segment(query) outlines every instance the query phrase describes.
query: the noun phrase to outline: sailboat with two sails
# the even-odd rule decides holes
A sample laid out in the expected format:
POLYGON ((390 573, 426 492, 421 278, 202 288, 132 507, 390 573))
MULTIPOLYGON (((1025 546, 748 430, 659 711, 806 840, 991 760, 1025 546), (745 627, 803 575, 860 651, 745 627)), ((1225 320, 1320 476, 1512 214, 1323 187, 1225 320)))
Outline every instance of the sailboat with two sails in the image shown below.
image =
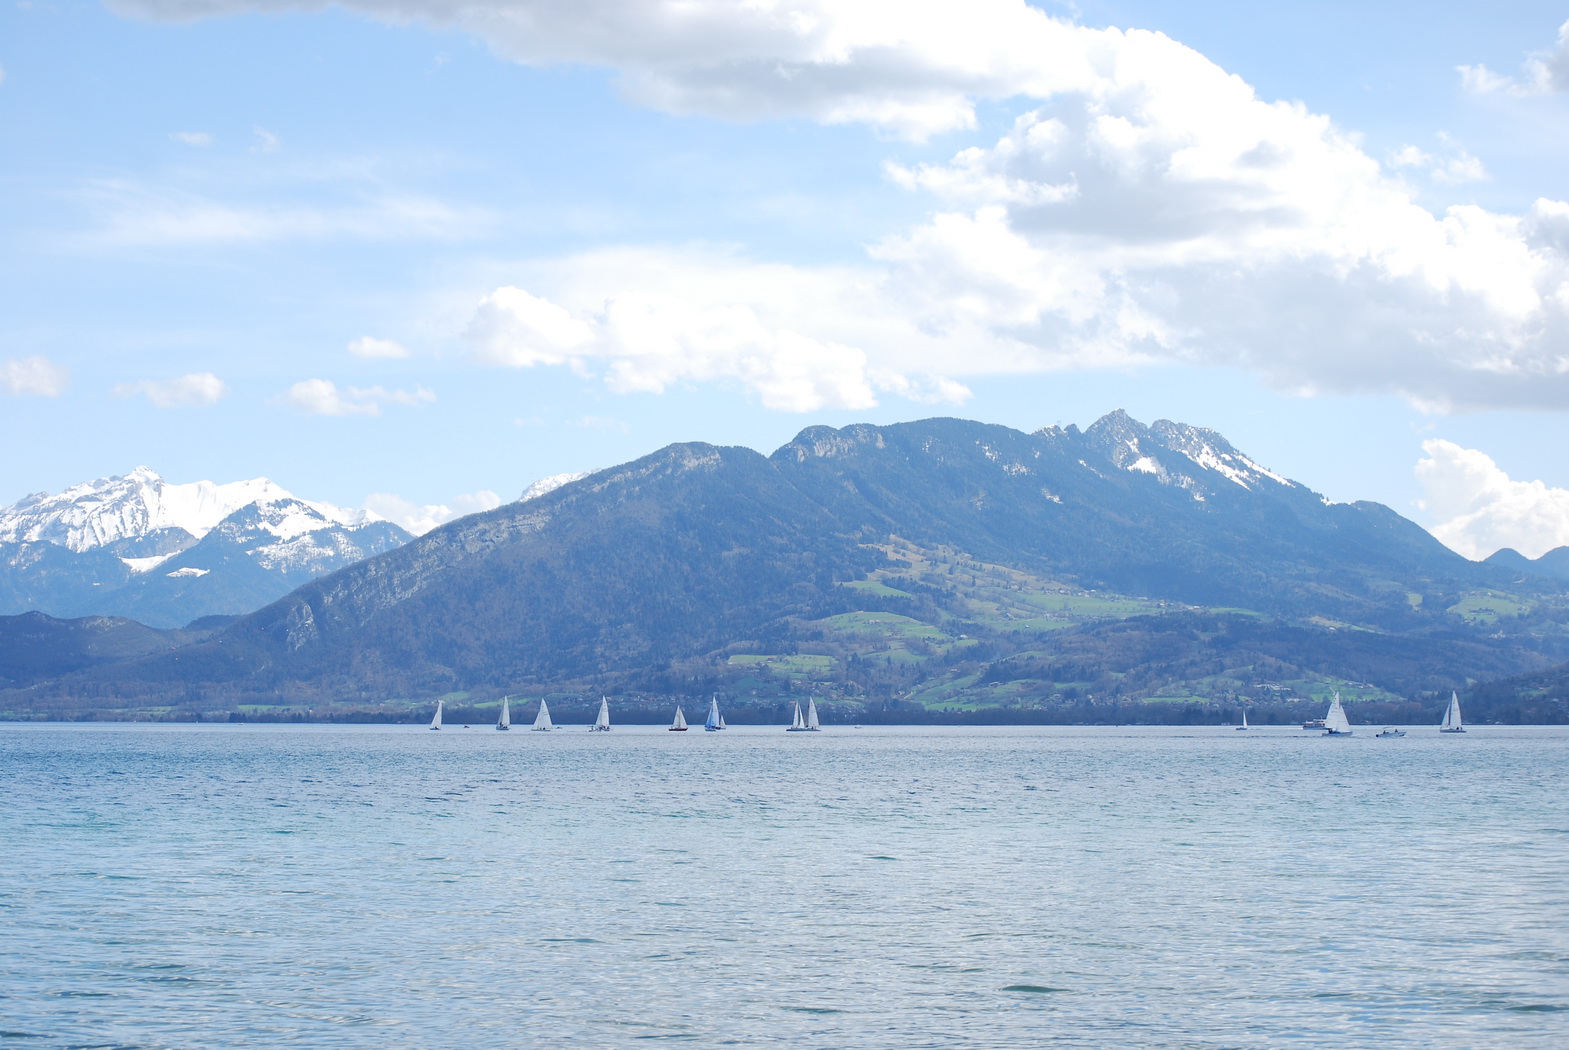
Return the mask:
POLYGON ((539 709, 531 730, 535 732, 547 732, 555 729, 545 699, 541 697, 539 709))
POLYGON ((1464 726, 1457 692, 1452 691, 1452 697, 1441 723, 1440 732, 1445 733, 1466 733, 1464 726))
POLYGON ((712 698, 707 720, 704 725, 705 732, 714 732, 728 728, 718 708, 717 697, 712 698))
POLYGON ((611 728, 607 697, 602 696, 601 704, 595 722, 590 727, 590 732, 609 732, 611 728))
POLYGON ((511 726, 509 706, 509 697, 504 697, 502 703, 501 711, 495 728, 500 731, 509 731, 511 726))
POLYGON ((1341 702, 1340 696, 1337 690, 1334 694, 1332 702, 1324 718, 1324 736, 1349 736, 1354 734, 1341 702))
POLYGON ((668 731, 677 732, 686 732, 689 728, 681 706, 678 703, 673 721, 668 731))

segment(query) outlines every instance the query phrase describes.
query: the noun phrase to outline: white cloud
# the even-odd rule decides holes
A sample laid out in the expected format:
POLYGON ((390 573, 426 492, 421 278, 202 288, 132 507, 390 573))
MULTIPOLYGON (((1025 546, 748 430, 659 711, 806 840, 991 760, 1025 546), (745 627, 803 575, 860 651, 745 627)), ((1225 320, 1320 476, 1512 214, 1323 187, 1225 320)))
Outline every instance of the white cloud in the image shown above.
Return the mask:
POLYGON ((1518 96, 1535 96, 1569 91, 1569 20, 1560 25, 1554 47, 1526 56, 1520 76, 1514 77, 1498 74, 1481 65, 1459 67, 1463 85, 1468 91, 1478 94, 1505 92, 1518 96))
POLYGON ((69 384, 69 371, 44 357, 35 355, 24 358, 12 358, 0 363, 0 381, 7 393, 14 396, 29 395, 52 397, 61 395, 69 384))
POLYGON ((475 493, 460 495, 451 501, 450 505, 418 505, 395 494, 375 493, 366 498, 365 509, 397 524, 415 535, 422 535, 438 526, 456 518, 500 507, 502 501, 496 493, 488 490, 481 490, 475 493))
POLYGON ((770 409, 799 412, 831 408, 865 409, 876 404, 878 389, 921 400, 962 400, 969 392, 952 380, 929 374, 917 361, 926 341, 880 299, 876 272, 814 269, 752 263, 726 252, 696 249, 683 252, 623 249, 554 260, 536 276, 551 287, 551 298, 509 285, 483 297, 466 332, 479 362, 504 367, 567 365, 585 374, 599 374, 612 391, 659 393, 674 385, 717 381, 738 384, 770 409), (862 346, 892 348, 898 342, 907 359, 872 360, 862 346), (818 329, 804 332, 795 322, 818 329))
POLYGON ((251 153, 276 153, 282 148, 282 141, 280 136, 256 125, 253 130, 256 141, 251 148, 251 153))
POLYGON ((800 412, 828 408, 866 408, 876 404, 862 350, 766 325, 750 303, 714 304, 632 290, 609 300, 598 314, 586 319, 515 287, 503 287, 482 299, 467 333, 483 363, 516 367, 570 363, 585 371, 594 363, 602 364, 606 383, 613 391, 658 393, 677 383, 734 380, 756 395, 766 408, 800 412))
POLYGON ((1425 491, 1421 505, 1436 523, 1430 530, 1440 541, 1467 558, 1480 559, 1508 546, 1533 559, 1552 549, 1569 543, 1569 490, 1548 487, 1540 481, 1513 481, 1487 454, 1445 440, 1435 439, 1422 443, 1427 457, 1417 463, 1416 473, 1425 491))
POLYGON ((1420 170, 1435 182, 1445 185, 1456 185, 1488 179, 1488 174, 1482 162, 1446 134, 1440 133, 1439 138, 1445 149, 1444 154, 1431 154, 1413 145, 1404 146, 1389 157, 1389 167, 1404 168, 1420 170))
POLYGON ((294 384, 284 396, 284 403, 308 414, 330 416, 379 415, 383 405, 417 405, 435 401, 435 394, 422 386, 411 391, 391 390, 378 386, 365 388, 349 387, 340 391, 332 381, 313 377, 294 384))
MULTIPOLYGON (((957 332, 980 326, 1016 340, 1037 367, 1170 360, 1245 367, 1290 390, 1395 391, 1432 410, 1505 405, 1562 408, 1569 400, 1569 205, 1541 199, 1523 216, 1458 205, 1436 217, 1327 119, 1294 104, 1262 102, 1247 85, 1193 52, 1155 34, 1131 32, 1113 71, 1092 90, 1063 96, 1022 116, 995 146, 963 150, 947 164, 892 170, 896 182, 933 193, 946 208, 916 229, 884 239, 872 252, 891 266, 890 280, 924 330, 957 332)), ((1433 174, 1452 181, 1481 174, 1473 158, 1459 150, 1433 174)), ((1403 163, 1432 160, 1418 151, 1396 157, 1403 163)))
POLYGON ((350 342, 347 347, 348 352, 355 357, 373 359, 398 359, 410 357, 410 352, 405 346, 393 341, 364 336, 350 342))
POLYGON ((160 408, 186 407, 216 404, 226 393, 228 387, 221 379, 210 373, 194 373, 168 380, 144 380, 116 385, 112 392, 116 396, 144 396, 154 405, 160 408))
POLYGON ((170 138, 174 140, 193 147, 207 147, 213 143, 214 138, 210 133, 204 132, 176 131, 170 133, 170 138))

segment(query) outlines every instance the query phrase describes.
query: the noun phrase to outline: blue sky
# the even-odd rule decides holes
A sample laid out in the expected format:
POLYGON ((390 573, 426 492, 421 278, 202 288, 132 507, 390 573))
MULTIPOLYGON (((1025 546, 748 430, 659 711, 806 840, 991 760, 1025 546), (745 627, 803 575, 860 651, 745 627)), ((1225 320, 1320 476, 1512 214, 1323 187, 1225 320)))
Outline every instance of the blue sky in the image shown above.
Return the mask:
POLYGON ((1474 557, 1508 543, 1536 555, 1569 536, 1569 72, 1565 6, 1087 3, 709 3, 361 0, 339 7, 261 0, 124 0, 108 5, 9 1, 0 11, 0 433, 0 504, 147 463, 174 481, 268 476, 302 496, 381 510, 417 525, 514 496, 537 477, 613 464, 681 439, 773 449, 805 426, 957 415, 1026 428, 1093 419, 1114 408, 1216 428, 1254 458, 1339 500, 1382 500, 1474 557))

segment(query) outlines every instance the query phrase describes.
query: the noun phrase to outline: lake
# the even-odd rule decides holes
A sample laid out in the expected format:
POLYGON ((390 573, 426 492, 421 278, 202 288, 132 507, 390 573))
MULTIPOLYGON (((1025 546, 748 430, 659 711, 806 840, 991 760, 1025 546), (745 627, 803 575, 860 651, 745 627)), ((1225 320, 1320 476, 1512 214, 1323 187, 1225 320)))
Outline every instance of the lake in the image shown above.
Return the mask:
POLYGON ((630 726, 606 733, 413 727, 0 724, 0 1045, 23 1047, 619 1047, 669 1040, 703 1046, 952 1047, 1565 1047, 1569 1034, 1569 729, 1483 726, 1456 737, 1421 726, 1402 739, 1326 738, 1296 729, 827 727, 817 735, 746 726, 715 734, 630 726))

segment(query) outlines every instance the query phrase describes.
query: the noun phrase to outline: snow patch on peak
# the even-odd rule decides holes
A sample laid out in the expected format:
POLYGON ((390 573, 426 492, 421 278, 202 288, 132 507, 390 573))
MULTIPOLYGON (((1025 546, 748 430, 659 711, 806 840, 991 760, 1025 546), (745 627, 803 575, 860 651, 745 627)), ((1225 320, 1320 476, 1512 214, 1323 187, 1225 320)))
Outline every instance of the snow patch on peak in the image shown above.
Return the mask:
POLYGON ((1158 420, 1152 428, 1152 433, 1168 448, 1185 456, 1201 467, 1219 474, 1250 492, 1255 484, 1268 480, 1287 487, 1295 487, 1295 483, 1257 463, 1238 451, 1216 432, 1166 420, 1158 420))
POLYGON ((517 502, 521 503, 540 498, 565 485, 589 476, 593 471, 557 474, 536 480, 525 489, 517 502))
POLYGON ((322 502, 302 500, 291 496, 258 500, 243 507, 223 523, 225 528, 231 527, 238 531, 263 531, 280 540, 290 540, 309 533, 337 526, 352 531, 374 522, 387 520, 369 509, 348 509, 322 502))
POLYGON ((1128 465, 1126 469, 1131 471, 1158 475, 1162 473, 1162 468, 1154 459, 1148 456, 1142 456, 1128 465))

